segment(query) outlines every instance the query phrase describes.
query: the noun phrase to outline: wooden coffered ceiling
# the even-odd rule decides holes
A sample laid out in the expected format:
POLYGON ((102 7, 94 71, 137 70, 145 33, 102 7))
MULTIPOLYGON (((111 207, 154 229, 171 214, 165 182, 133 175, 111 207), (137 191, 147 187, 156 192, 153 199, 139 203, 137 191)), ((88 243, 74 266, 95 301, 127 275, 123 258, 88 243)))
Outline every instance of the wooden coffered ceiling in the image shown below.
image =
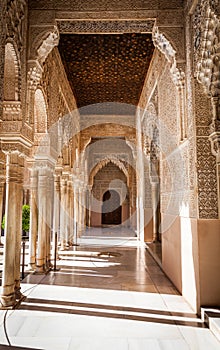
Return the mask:
MULTIPOLYGON (((72 89, 77 102, 78 108, 94 104, 99 104, 113 102, 117 102, 137 106, 154 48, 150 34, 131 33, 125 34, 61 34, 60 41, 58 48, 72 89)), ((129 109, 125 109, 127 114, 129 109)))

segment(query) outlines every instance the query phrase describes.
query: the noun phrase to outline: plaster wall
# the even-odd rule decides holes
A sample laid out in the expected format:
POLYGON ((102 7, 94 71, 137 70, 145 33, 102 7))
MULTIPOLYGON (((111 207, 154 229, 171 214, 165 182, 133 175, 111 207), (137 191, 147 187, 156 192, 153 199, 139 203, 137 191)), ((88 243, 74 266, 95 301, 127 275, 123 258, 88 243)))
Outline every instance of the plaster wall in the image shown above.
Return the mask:
POLYGON ((220 282, 219 278, 220 262, 220 220, 200 220, 169 215, 162 215, 163 222, 170 222, 169 226, 162 234, 162 266, 164 271, 191 306, 195 312, 200 313, 200 306, 215 306, 220 304, 220 282))

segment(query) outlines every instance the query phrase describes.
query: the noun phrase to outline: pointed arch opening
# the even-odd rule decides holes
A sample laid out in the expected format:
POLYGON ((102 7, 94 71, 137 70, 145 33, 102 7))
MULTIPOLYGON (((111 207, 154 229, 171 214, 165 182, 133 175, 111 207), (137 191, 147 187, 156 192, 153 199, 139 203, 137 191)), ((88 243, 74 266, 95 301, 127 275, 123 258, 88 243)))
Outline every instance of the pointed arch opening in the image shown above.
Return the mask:
POLYGON ((102 202, 103 200, 102 209, 102 225, 120 225, 122 222, 122 207, 120 201, 120 196, 118 192, 115 190, 111 189, 106 191, 103 195, 103 197, 102 202))
POLYGON ((18 101, 19 99, 19 65, 17 55, 14 47, 12 43, 7 43, 5 47, 5 55, 4 76, 4 101, 18 101))
POLYGON ((35 115, 34 121, 35 119, 35 132, 38 133, 46 133, 47 129, 47 110, 45 100, 43 93, 41 89, 37 89, 35 93, 34 112, 34 117, 35 115))

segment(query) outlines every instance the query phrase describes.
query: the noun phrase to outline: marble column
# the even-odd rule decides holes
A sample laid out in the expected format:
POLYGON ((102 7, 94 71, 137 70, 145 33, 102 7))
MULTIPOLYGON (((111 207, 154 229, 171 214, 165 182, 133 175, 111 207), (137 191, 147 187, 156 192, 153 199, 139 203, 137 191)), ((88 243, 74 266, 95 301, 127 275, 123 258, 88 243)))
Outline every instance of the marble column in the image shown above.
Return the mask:
POLYGON ((61 244, 61 248, 63 251, 66 247, 67 243, 66 222, 66 208, 67 190, 67 182, 65 178, 61 178, 61 198, 60 217, 60 234, 61 244))
POLYGON ((28 204, 28 190, 29 189, 25 188, 23 190, 23 204, 26 205, 28 204))
POLYGON ((52 193, 53 195, 53 190, 52 185, 53 187, 52 176, 51 172, 52 171, 48 172, 47 185, 47 210, 46 215, 47 219, 46 224, 46 269, 48 270, 52 267, 51 258, 51 237, 52 217, 52 210, 53 198, 52 193))
MULTIPOLYGON (((20 279, 21 277, 20 272, 21 252, 21 248, 22 228, 22 213, 23 197, 22 199, 23 191, 23 174, 21 174, 20 175, 21 177, 19 186, 17 186, 17 208, 19 208, 18 212, 16 215, 16 226, 17 230, 15 238, 15 295, 16 299, 21 299, 22 295, 20 291, 20 279)), ((23 169, 24 168, 20 169, 23 173, 23 169)), ((22 168, 23 166, 23 164, 22 163, 22 168)))
POLYGON ((159 182, 151 182, 152 194, 152 203, 153 221, 153 240, 154 242, 158 241, 159 227, 158 212, 157 207, 158 209, 159 199, 159 182))
POLYGON ((88 214, 88 227, 91 227, 91 211, 92 195, 92 186, 88 186, 88 192, 87 190, 88 198, 87 206, 88 214))
POLYGON ((55 174, 54 177, 54 194, 53 213, 53 246, 54 256, 55 254, 55 249, 57 249, 57 254, 58 252, 58 242, 60 239, 60 176, 57 174, 55 174), (57 234, 57 247, 55 247, 55 237, 57 234))
POLYGON ((35 270, 36 266, 36 257, 37 237, 38 216, 37 197, 37 188, 38 174, 37 169, 33 168, 31 169, 30 184, 30 192, 31 190, 30 197, 30 224, 29 245, 29 266, 31 270, 35 270))
POLYGON ((82 212, 81 225, 81 235, 84 232, 85 228, 86 211, 86 192, 84 188, 82 188, 81 199, 81 208, 82 212))
POLYGON ((23 158, 19 156, 19 152, 15 152, 11 153, 8 153, 6 157, 6 197, 5 220, 5 242, 4 249, 3 268, 2 287, 1 304, 6 307, 15 306, 16 299, 20 299, 22 295, 20 291, 20 268, 21 246, 22 215, 22 205, 23 195, 22 197, 23 189, 22 187, 23 183, 23 158))
POLYGON ((72 246, 74 242, 74 222, 73 217, 74 219, 73 204, 73 191, 72 180, 68 181, 68 218, 69 216, 68 221, 69 226, 68 235, 69 235, 68 240, 70 246, 72 246))
POLYGON ((66 224, 66 238, 67 246, 71 245, 70 232, 70 224, 71 226, 70 219, 70 203, 71 193, 71 189, 70 184, 68 179, 67 182, 67 188, 66 195, 65 206, 66 224))
MULTIPOLYGON (((0 182, 0 224, 2 221, 2 213, 3 205, 4 189, 4 182, 0 182)), ((3 244, 1 241, 1 229, 0 231, 0 246, 4 245, 3 244)))
POLYGON ((74 183, 74 203, 73 201, 74 205, 74 242, 75 246, 77 244, 78 232, 78 218, 79 220, 78 213, 78 208, 79 210, 78 203, 78 187, 76 183, 74 183))
MULTIPOLYGON (((5 155, 2 153, 0 153, 0 223, 2 223, 2 216, 4 195, 5 181, 5 176, 6 178, 5 171, 5 155)), ((1 228, 0 230, 0 246, 3 246, 3 243, 1 241, 1 228)))
POLYGON ((78 192, 78 236, 81 236, 82 230, 82 219, 83 215, 82 210, 82 189, 83 188, 79 187, 78 192))
POLYGON ((44 167, 39 168, 38 175, 38 244, 37 249, 36 268, 36 272, 39 273, 45 273, 46 271, 46 245, 47 241, 46 237, 47 233, 47 221, 46 223, 47 217, 47 181, 48 171, 46 166, 44 167))

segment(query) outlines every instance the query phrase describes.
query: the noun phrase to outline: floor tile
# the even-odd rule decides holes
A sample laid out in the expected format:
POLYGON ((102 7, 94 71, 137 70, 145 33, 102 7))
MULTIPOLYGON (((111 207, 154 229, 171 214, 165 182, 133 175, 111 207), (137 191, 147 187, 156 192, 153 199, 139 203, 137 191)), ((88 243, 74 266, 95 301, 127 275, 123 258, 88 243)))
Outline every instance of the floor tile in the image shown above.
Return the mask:
MULTIPOLYGON (((61 270, 44 275, 28 275, 22 283, 22 291, 28 296, 18 309, 10 311, 6 320, 8 334, 12 344, 50 350, 58 349, 67 350, 107 349, 134 350, 138 349, 161 350, 170 350, 174 349, 183 350, 217 350, 220 345, 209 329, 201 328, 202 323, 192 311, 190 307, 162 271, 149 253, 134 237, 108 238, 108 230, 104 230, 104 238, 99 230, 90 230, 89 236, 81 237, 77 248, 71 248, 60 253, 61 259, 57 262, 61 270)), ((2 343, 6 342, 3 327, 0 327, 0 336, 2 343)), ((0 311, 0 324, 3 320, 4 313, 0 311)), ((129 231, 122 234, 130 235, 129 231)))

